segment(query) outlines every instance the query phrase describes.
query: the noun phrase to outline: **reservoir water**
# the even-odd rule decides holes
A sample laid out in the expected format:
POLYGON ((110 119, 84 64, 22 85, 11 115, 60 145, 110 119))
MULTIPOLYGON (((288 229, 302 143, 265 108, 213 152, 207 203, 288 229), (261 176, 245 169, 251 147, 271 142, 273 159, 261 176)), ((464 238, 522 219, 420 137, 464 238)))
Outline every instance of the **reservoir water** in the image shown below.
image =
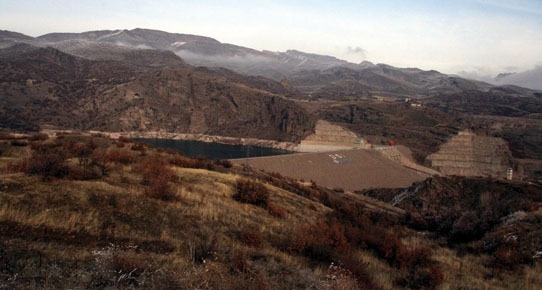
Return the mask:
POLYGON ((258 146, 236 145, 203 142, 199 141, 185 140, 159 139, 137 139, 137 141, 151 144, 152 145, 157 148, 173 149, 181 152, 184 156, 191 157, 196 157, 200 156, 211 160, 226 159, 235 159, 246 158, 248 152, 248 157, 256 157, 289 154, 293 152, 285 150, 258 146))

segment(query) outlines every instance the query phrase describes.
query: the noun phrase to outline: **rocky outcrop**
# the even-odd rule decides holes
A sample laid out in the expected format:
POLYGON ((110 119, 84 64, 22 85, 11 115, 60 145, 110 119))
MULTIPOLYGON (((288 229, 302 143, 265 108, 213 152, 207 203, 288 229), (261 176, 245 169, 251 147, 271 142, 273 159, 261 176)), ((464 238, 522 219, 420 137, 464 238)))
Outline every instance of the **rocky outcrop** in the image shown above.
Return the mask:
POLYGON ((442 145, 439 151, 431 155, 427 158, 430 162, 432 167, 436 169, 445 175, 472 176, 477 176, 505 178, 507 169, 511 166, 511 155, 507 142, 500 138, 480 136, 468 131, 464 131, 453 137, 448 142, 442 145))

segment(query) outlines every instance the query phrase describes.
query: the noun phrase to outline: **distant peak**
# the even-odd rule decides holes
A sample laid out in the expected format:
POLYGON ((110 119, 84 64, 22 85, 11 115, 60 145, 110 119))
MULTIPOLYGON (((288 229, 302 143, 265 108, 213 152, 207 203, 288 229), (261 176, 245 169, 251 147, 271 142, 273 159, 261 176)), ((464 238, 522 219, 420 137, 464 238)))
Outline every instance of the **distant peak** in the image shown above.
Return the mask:
POLYGON ((365 61, 363 61, 359 64, 363 67, 371 67, 375 66, 375 64, 369 61, 363 60, 365 61))
POLYGON ((495 76, 494 80, 499 81, 508 77, 517 73, 513 72, 508 72, 506 73, 500 73, 496 76, 495 76))

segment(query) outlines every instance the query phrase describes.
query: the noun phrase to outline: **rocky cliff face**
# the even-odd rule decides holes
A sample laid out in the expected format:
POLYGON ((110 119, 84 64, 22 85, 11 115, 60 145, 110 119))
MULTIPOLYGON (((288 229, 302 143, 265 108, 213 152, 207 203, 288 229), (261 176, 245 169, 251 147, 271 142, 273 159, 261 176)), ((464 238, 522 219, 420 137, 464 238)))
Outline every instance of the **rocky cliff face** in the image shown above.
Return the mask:
POLYGON ((464 131, 453 137, 448 142, 442 145, 439 151, 427 157, 430 162, 432 167, 446 175, 473 176, 479 176, 505 178, 507 169, 511 166, 511 154, 507 143, 501 138, 478 136, 468 131, 464 131))

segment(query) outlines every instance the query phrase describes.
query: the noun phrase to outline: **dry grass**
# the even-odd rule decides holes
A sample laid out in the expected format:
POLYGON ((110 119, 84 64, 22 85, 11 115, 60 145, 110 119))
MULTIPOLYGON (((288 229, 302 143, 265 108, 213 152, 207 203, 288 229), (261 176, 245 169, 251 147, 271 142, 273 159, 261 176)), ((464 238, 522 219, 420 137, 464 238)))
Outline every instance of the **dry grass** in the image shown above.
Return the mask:
MULTIPOLYGON (((284 219, 278 219, 268 214, 266 210, 252 205, 239 203, 231 199, 238 176, 198 169, 173 168, 181 181, 173 186, 179 201, 167 202, 146 197, 140 177, 127 166, 114 167, 109 175, 95 181, 73 181, 59 178, 44 182, 39 177, 22 174, 3 174, 0 180, 0 223, 19 232, 14 234, 2 233, 1 242, 9 251, 18 251, 24 247, 26 255, 19 262, 26 267, 15 269, 20 275, 41 277, 44 269, 53 273, 51 269, 54 260, 65 272, 66 266, 76 263, 79 271, 87 273, 81 280, 90 282, 99 279, 86 272, 99 257, 92 253, 103 251, 135 262, 149 259, 151 266, 145 264, 137 267, 148 267, 181 273, 189 289, 204 287, 229 288, 225 285, 244 285, 244 280, 276 285, 272 288, 283 288, 299 279, 301 269, 305 268, 303 260, 276 249, 269 242, 269 238, 280 240, 290 224, 296 224, 311 219, 299 213, 299 208, 306 208, 314 202, 269 186, 273 202, 284 204, 288 213, 284 219), (256 252, 248 250, 246 258, 249 266, 246 273, 236 274, 231 272, 228 265, 234 254, 231 249, 238 248, 245 252, 245 246, 239 243, 239 232, 243 227, 258 224, 266 243, 256 252), (205 244, 207 239, 215 239, 220 242, 215 246, 208 244, 215 253, 210 255, 206 264, 200 265, 191 252, 191 247, 205 244), (144 247, 146 243, 153 243, 157 241, 170 245, 174 255, 161 255, 161 248, 144 247), (263 258, 279 270, 270 272, 259 260, 263 258), (66 236, 67 240, 46 238, 46 233, 66 236), (136 256, 130 253, 132 247, 140 247, 143 251, 136 256), (281 273, 289 273, 287 279, 270 278, 281 273), (38 259, 48 260, 39 266, 38 259), (35 239, 31 243, 26 238, 35 239), (301 216, 305 220, 297 220, 301 216)), ((305 286, 319 279, 308 271, 298 283, 305 286)), ((66 272, 59 273, 58 278, 63 276, 64 286, 77 285, 66 272)), ((47 289, 55 289, 60 284, 49 281, 38 285, 47 289)), ((31 283, 23 287, 34 288, 39 286, 31 283)), ((119 267, 108 263, 104 269, 119 267)), ((318 204, 318 209, 325 213, 324 207, 318 204)))
MULTIPOLYGON (((332 216, 333 210, 315 199, 304 197, 269 184, 264 184, 270 194, 270 202, 284 210, 283 218, 274 217, 263 207, 238 202, 233 199, 237 181, 245 176, 227 171, 223 173, 201 169, 170 167, 178 178, 171 188, 177 198, 167 201, 146 196, 142 177, 133 164, 113 164, 108 175, 92 181, 80 181, 65 179, 42 180, 39 176, 31 176, 21 173, 0 173, 0 228, 0 254, 5 253, 18 261, 0 264, 0 272, 8 273, 5 280, 0 275, 0 288, 19 289, 100 288, 130 288, 128 273, 137 274, 137 283, 152 283, 146 288, 228 289, 357 289, 357 279, 343 268, 330 268, 328 264, 288 251, 285 245, 298 229, 321 222, 332 216), (17 283, 7 282, 16 274, 23 277, 17 283)), ((401 232, 402 242, 409 249, 423 247, 433 250, 433 258, 440 263, 446 279, 438 289, 541 289, 540 264, 528 267, 516 277, 506 273, 491 276, 491 271, 483 266, 485 257, 466 256, 458 257, 454 251, 440 247, 427 237, 407 230, 401 232)), ((399 289, 395 282, 405 269, 400 269, 379 257, 376 252, 353 246, 348 254, 349 262, 362 266, 379 289, 399 289)), ((340 195, 349 201, 363 203, 364 199, 348 194, 340 195)), ((3 156, 0 161, 5 163, 12 156, 3 156)))

